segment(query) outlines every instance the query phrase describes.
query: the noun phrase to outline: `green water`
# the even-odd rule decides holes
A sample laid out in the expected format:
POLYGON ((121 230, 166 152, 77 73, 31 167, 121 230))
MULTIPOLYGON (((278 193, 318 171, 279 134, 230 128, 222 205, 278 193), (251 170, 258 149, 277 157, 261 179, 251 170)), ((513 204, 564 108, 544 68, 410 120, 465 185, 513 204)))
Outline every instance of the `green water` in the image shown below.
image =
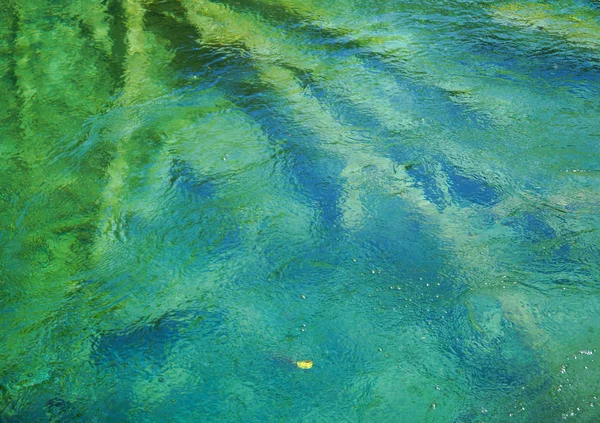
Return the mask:
POLYGON ((600 3, 589 0, 542 2, 484 1, 226 0, 2 0, 0 8, 0 422, 600 422, 600 236, 600 3), (313 360, 312 369, 299 369, 299 360, 313 360))

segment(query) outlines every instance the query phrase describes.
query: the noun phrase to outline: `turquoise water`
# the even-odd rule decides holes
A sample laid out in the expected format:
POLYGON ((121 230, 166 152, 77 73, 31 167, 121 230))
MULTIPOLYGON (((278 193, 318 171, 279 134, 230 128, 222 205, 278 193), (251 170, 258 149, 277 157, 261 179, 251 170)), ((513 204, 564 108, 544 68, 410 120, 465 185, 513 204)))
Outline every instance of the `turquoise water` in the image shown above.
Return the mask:
POLYGON ((239 0, 4 0, 0 5, 0 422, 521 422, 600 422, 600 328, 599 204, 600 196, 600 5, 595 1, 519 2, 492 0, 455 2, 239 0), (312 360, 312 369, 297 367, 302 360, 312 360))

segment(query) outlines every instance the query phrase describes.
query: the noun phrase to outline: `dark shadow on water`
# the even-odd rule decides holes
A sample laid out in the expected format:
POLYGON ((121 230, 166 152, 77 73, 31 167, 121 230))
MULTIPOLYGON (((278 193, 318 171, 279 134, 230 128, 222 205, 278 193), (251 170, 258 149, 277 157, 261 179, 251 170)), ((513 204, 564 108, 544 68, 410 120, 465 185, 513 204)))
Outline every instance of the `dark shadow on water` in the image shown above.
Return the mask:
POLYGON ((151 320, 142 320, 125 328, 101 334, 96 344, 92 357, 95 362, 102 362, 109 366, 113 364, 121 365, 134 364, 142 365, 152 363, 159 366, 165 362, 170 349, 176 342, 180 340, 182 335, 200 326, 207 324, 212 327, 218 327, 225 319, 225 314, 193 309, 178 309, 168 312, 159 318, 151 320), (148 363, 140 363, 140 359, 148 363))
POLYGON ((430 169, 430 164, 425 162, 426 163, 410 163, 407 167, 407 173, 413 178, 416 183, 416 186, 422 189, 426 199, 437 206, 438 210, 442 210, 445 205, 445 201, 444 194, 436 182, 435 171, 434 169, 430 169))
POLYGON ((210 180, 199 175, 197 171, 183 159, 175 158, 172 162, 171 166, 169 170, 170 184, 184 194, 190 195, 192 199, 201 199, 211 197, 215 192, 215 188, 213 184, 210 180))
POLYGON ((484 180, 477 176, 472 176, 462 172, 450 163, 445 162, 443 157, 438 156, 427 161, 420 163, 411 164, 407 170, 408 174, 416 181, 418 187, 422 188, 427 199, 438 206, 438 209, 443 209, 446 200, 450 200, 455 203, 462 206, 468 206, 472 204, 489 207, 496 205, 501 201, 501 196, 494 187, 484 180), (452 199, 445 199, 443 190, 437 181, 440 172, 447 179, 449 191, 452 199))
POLYGON ((500 197, 493 187, 485 181, 473 176, 459 173, 457 169, 448 164, 444 169, 449 178, 450 186, 454 194, 458 199, 483 206, 492 206, 500 202, 500 197))

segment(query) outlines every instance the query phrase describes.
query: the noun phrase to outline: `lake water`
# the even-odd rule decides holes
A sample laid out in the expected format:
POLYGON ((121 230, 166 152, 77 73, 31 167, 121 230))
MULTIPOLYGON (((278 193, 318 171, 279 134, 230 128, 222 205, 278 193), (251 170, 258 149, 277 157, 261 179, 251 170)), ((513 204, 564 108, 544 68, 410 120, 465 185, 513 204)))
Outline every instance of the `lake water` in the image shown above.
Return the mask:
POLYGON ((0 422, 600 422, 600 54, 600 2, 588 0, 534 1, 248 0, 2 0, 0 10, 0 422), (309 370, 296 365, 305 359, 314 362, 309 370))

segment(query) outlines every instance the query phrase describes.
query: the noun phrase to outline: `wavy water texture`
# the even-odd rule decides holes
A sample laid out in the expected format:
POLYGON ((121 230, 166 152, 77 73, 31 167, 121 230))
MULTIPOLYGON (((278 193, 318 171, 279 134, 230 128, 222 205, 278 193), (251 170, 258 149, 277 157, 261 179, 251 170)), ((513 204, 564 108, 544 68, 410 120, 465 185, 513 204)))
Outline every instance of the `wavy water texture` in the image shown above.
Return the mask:
POLYGON ((498 1, 453 2, 236 0, 11 0, 0 5, 0 315, 0 422, 146 421, 348 421, 467 422, 598 421, 600 392, 598 354, 599 283, 600 101, 600 10, 594 1, 564 0, 555 3, 498 1), (297 366, 302 359, 314 361, 310 370, 297 366))

